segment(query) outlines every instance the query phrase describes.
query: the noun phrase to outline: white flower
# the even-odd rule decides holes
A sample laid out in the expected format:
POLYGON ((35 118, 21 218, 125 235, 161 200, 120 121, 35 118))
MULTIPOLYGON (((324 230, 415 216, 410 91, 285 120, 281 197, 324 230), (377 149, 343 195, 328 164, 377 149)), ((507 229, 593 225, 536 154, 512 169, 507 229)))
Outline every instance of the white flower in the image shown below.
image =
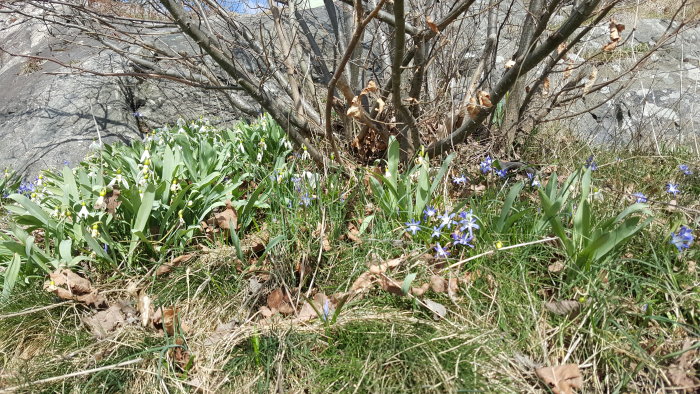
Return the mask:
POLYGON ((97 223, 94 223, 91 230, 91 235, 94 239, 95 238, 99 237, 99 227, 97 223))
POLYGON ((181 129, 185 124, 185 122, 183 118, 178 118, 176 122, 177 126, 179 126, 181 129))
POLYGON ((142 154, 140 160, 141 163, 146 162, 144 161, 151 158, 149 157, 151 157, 148 149, 146 149, 142 154))
POLYGON ((80 219, 84 219, 88 218, 89 214, 89 212, 85 204, 86 203, 82 203, 82 207, 78 214, 78 218, 80 219))
POLYGON ((188 200, 187 205, 188 207, 192 207, 193 206, 193 202, 192 200, 188 200))
POLYGON ((259 163, 262 159, 263 155, 262 151, 259 151, 256 157, 256 159, 259 163))
POLYGON ((36 182, 36 186, 41 186, 43 183, 43 175, 39 175, 36 182))
POLYGON ((95 202, 95 206, 102 206, 104 203, 104 196, 100 195, 96 201, 95 202))
POLYGON ((123 185, 125 189, 128 189, 129 187, 128 183, 124 178, 121 173, 121 172, 118 171, 114 178, 109 182, 108 187, 112 188, 115 184, 116 185, 118 186, 123 185))
POLYGON ((302 160, 306 160, 310 159, 310 155, 309 154, 306 146, 303 146, 303 152, 301 156, 301 157, 302 160))
POLYGON ((182 189, 177 180, 178 179, 174 179, 172 182, 171 186, 170 188, 171 192, 176 192, 182 189))

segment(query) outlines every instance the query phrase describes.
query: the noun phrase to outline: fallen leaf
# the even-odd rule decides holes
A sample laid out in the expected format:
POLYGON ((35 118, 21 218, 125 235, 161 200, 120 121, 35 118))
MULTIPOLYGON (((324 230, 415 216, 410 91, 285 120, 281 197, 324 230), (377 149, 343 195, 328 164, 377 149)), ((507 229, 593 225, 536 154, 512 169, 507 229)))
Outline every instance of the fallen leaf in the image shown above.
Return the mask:
POLYGON ((360 96, 355 96, 352 100, 351 104, 346 113, 346 115, 356 119, 358 119, 362 118, 363 108, 362 108, 360 96))
POLYGON ((43 288, 48 291, 52 292, 60 298, 66 300, 72 300, 80 302, 92 307, 99 308, 107 306, 107 302, 105 298, 97 292, 99 291, 93 288, 89 280, 82 277, 67 269, 63 269, 49 274, 49 279, 44 284, 43 288))
POLYGON ((267 298, 267 305, 273 312, 276 311, 280 312, 281 314, 288 315, 294 313, 295 311, 292 305, 291 301, 282 288, 277 288, 270 293, 267 298))
POLYGON ((506 62, 504 66, 506 68, 504 69, 509 69, 513 67, 516 63, 515 61, 511 59, 506 62))
POLYGON ((596 67, 593 67, 587 78, 587 80, 584 85, 583 92, 587 93, 594 84, 596 80, 598 75, 598 71, 596 67))
POLYGON ((362 241, 360 237, 360 233, 358 229, 353 223, 349 223, 348 226, 347 238, 351 241, 361 245, 362 241))
POLYGON ((297 316, 297 321, 308 321, 318 317, 317 311, 321 313, 323 318, 326 319, 332 316, 336 307, 335 303, 323 293, 317 293, 310 302, 305 302, 297 316))
POLYGON ((545 77, 543 81, 542 94, 543 95, 545 96, 549 94, 550 86, 550 82, 549 78, 545 77))
POLYGON ((141 316, 141 325, 144 327, 148 326, 151 320, 153 313, 153 309, 151 300, 149 296, 145 294, 140 294, 138 301, 137 308, 141 316))
POLYGON ((163 264, 156 269, 155 274, 156 277, 162 276, 171 272, 173 268, 183 263, 188 261, 195 255, 191 253, 189 254, 181 255, 172 259, 169 263, 163 264))
POLYGON ((565 267, 565 265, 560 259, 552 264, 551 263, 548 267, 548 271, 553 273, 557 273, 562 271, 565 267))
POLYGON ((547 384, 554 394, 573 394, 575 389, 581 389, 583 385, 583 380, 578 365, 574 364, 565 364, 565 365, 550 367, 543 367, 535 370, 536 375, 546 384, 547 384))
POLYGON ((438 27, 430 16, 426 16, 426 23, 430 29, 432 31, 435 33, 439 33, 439 31, 438 27))
POLYGON ((383 290, 388 292, 399 296, 404 296, 401 284, 386 275, 383 274, 379 276, 378 281, 380 286, 383 290))
POLYGON ((613 51, 617 46, 617 41, 612 41, 603 46, 602 50, 605 51, 613 51))
POLYGON ((94 336, 99 339, 103 339, 108 336, 109 333, 114 331, 118 327, 126 323, 125 317, 119 305, 111 305, 107 310, 100 311, 89 317, 84 318, 83 320, 90 329, 94 336))
POLYGON ((433 319, 435 320, 439 320, 440 318, 444 318, 446 315, 447 311, 445 306, 439 303, 433 301, 427 298, 426 297, 423 301, 428 309, 433 312, 433 319))
POLYGON ((554 314, 559 315, 564 315, 573 316, 577 314, 582 306, 580 302, 571 300, 564 300, 562 301, 550 302, 546 302, 544 305, 545 309, 554 314))
POLYGON ((621 24, 617 24, 615 20, 611 19, 609 23, 609 35, 610 41, 617 41, 621 39, 620 34, 625 28, 625 26, 621 24))
POLYGON ((562 43, 559 44, 557 48, 557 54, 561 54, 567 47, 567 44, 562 42, 562 43))
POLYGON ((120 190, 116 188, 106 194, 105 199, 105 205, 106 211, 110 214, 115 215, 116 211, 121 204, 119 200, 120 190))
POLYGON ((474 97, 470 97, 469 102, 469 103, 466 108, 469 115, 472 120, 474 120, 478 117, 480 110, 479 106, 477 104, 477 99, 474 97))
POLYGON ((268 242, 269 242, 270 235, 265 224, 261 230, 255 233, 251 233, 246 235, 241 241, 241 248, 243 253, 246 254, 253 253, 258 254, 264 251, 268 242))
POLYGON ((448 288, 447 288, 449 296, 454 296, 458 291, 459 287, 458 283, 458 279, 455 277, 451 277, 448 281, 448 288))
POLYGON ((430 286, 432 290, 433 291, 437 293, 443 293, 447 291, 448 287, 448 282, 443 278, 437 275, 432 275, 430 279, 430 286))
POLYGON ((477 95, 479 102, 480 105, 486 108, 488 108, 492 107, 492 104, 490 98, 490 94, 485 91, 479 91, 478 90, 477 95))
POLYGON ((181 322, 179 308, 175 307, 163 307, 162 310, 162 325, 164 330, 169 336, 173 336, 177 333, 183 333, 187 331, 187 327, 181 322))
POLYGON ((377 108, 376 115, 378 115, 382 113, 384 109, 385 105, 385 103, 381 98, 377 98, 376 100, 377 104, 377 108))
POLYGON ((673 386, 680 392, 685 392, 690 393, 695 391, 700 385, 700 379, 697 374, 694 364, 694 360, 698 351, 696 349, 692 349, 694 344, 692 339, 686 339, 682 347, 683 352, 679 357, 676 362, 672 364, 667 368, 666 375, 673 386))
POLYGON ((430 283, 425 283, 419 287, 412 287, 411 290, 411 294, 418 297, 422 296, 430 287, 430 283))
POLYGON ((367 94, 376 92, 378 89, 377 85, 376 84, 373 80, 370 80, 365 88, 361 91, 360 96, 363 95, 367 95, 367 94))
POLYGON ((218 227, 224 230, 236 229, 238 227, 237 220, 237 214, 234 208, 233 208, 230 200, 227 200, 225 210, 214 215, 218 227))
POLYGON ((370 289, 374 282, 374 275, 370 272, 365 272, 359 276, 355 281, 351 287, 351 291, 358 293, 364 292, 370 289))

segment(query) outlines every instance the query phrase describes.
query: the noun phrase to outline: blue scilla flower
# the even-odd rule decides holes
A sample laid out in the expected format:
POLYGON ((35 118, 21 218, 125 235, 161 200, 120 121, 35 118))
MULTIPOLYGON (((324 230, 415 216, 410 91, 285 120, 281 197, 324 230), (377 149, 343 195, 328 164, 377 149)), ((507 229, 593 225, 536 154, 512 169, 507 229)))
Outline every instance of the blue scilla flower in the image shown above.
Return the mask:
POLYGON ((460 215, 463 219, 459 223, 460 227, 460 231, 465 232, 463 231, 467 231, 473 237, 473 230, 477 230, 481 228, 477 223, 477 217, 473 215, 472 210, 460 213, 460 215))
POLYGON ((19 187, 17 191, 19 192, 17 193, 23 194, 28 196, 35 192, 36 188, 35 184, 32 182, 23 182, 25 181, 21 182, 19 187))
POLYGON ((531 173, 527 173, 527 176, 528 178, 531 182, 530 186, 535 188, 541 186, 541 184, 537 178, 536 180, 535 174, 531 173))
POLYGON ((638 193, 633 193, 632 196, 636 197, 636 203, 646 203, 648 200, 646 196, 642 193, 640 192, 636 192, 638 193))
POLYGON ((430 206, 426 206, 423 212, 425 220, 426 219, 433 217, 437 214, 437 210, 434 207, 430 206))
POLYGON ((686 175, 691 175, 693 174, 692 170, 690 170, 689 166, 685 164, 681 164, 680 166, 679 164, 679 170, 685 174, 686 175))
POLYGON ((445 227, 449 228, 454 224, 454 220, 453 219, 455 215, 454 213, 450 213, 447 211, 442 215, 438 215, 437 217, 440 221, 440 227, 445 227))
POLYGON ((437 244, 434 249, 435 249, 437 258, 446 258, 448 257, 450 253, 447 249, 448 248, 444 248, 439 244, 441 243, 437 243, 437 244))
POLYGON ((473 239, 473 235, 469 234, 461 234, 453 233, 452 236, 455 245, 461 245, 468 246, 473 248, 475 246, 470 243, 473 239))
POLYGON ((685 226, 681 226, 678 233, 671 232, 671 244, 677 247, 679 252, 690 247, 694 239, 691 229, 685 226))
POLYGON ((431 236, 431 238, 440 238, 442 235, 442 226, 434 226, 433 229, 431 236))
POLYGON ((407 227, 406 226, 406 231, 412 233, 414 236, 420 229, 420 221, 416 220, 415 220, 404 223, 407 227))
POLYGON ((468 179, 463 175, 459 175, 461 176, 455 177, 453 179, 453 183, 457 185, 465 185, 468 181, 468 179))
POLYGON ((307 206, 307 207, 311 205, 311 202, 313 198, 308 195, 308 193, 305 193, 301 198, 300 202, 299 203, 300 205, 307 206))
POLYGON ((488 155, 480 164, 480 169, 483 174, 485 174, 489 173, 492 169, 493 160, 488 155))
POLYGON ((666 187, 666 191, 669 193, 673 194, 674 196, 680 193, 680 188, 679 190, 678 184, 668 183, 666 187))
POLYGON ((590 168, 592 172, 593 171, 596 171, 598 168, 598 166, 594 159, 593 155, 592 155, 587 158, 585 165, 586 168, 590 168))
POLYGON ((495 170, 494 168, 494 172, 501 178, 505 178, 506 177, 508 173, 507 169, 495 170))

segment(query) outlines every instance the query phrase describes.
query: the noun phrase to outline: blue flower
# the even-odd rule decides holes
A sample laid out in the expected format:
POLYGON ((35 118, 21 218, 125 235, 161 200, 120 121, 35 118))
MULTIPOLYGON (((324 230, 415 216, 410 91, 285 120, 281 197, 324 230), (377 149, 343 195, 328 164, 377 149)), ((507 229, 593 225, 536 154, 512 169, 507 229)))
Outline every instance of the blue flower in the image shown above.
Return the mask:
POLYGON ((666 191, 669 193, 673 194, 674 196, 681 192, 680 191, 678 187, 678 184, 668 183, 666 187, 666 191))
POLYGON ((679 170, 685 174, 686 175, 692 175, 693 173, 689 168, 689 166, 685 164, 681 164, 680 166, 679 164, 679 170))
POLYGON ((327 321, 330 315, 330 303, 329 299, 326 298, 323 305, 322 312, 322 320, 327 321))
POLYGON ((501 178, 505 178, 506 177, 508 173, 507 169, 495 170, 494 168, 494 172, 501 178))
POLYGON ((23 182, 25 181, 21 182, 19 187, 17 191, 21 194, 28 196, 35 192, 36 191, 36 187, 34 183, 30 182, 23 182))
POLYGON ((677 247, 679 252, 690 247, 694 239, 691 229, 685 226, 681 226, 678 233, 671 232, 671 241, 670 243, 677 247))
POLYGON ((463 185, 467 183, 468 181, 468 179, 463 175, 459 175, 461 176, 455 177, 453 179, 453 183, 459 185, 463 185))
POLYGON ((143 115, 141 113, 137 112, 133 112, 133 116, 136 117, 143 117, 143 115))
POLYGON ((436 253, 436 258, 446 258, 448 257, 450 253, 447 249, 448 248, 443 248, 438 242, 437 244, 434 249, 435 249, 436 253))
POLYGON ((309 193, 305 193, 301 198, 299 205, 307 206, 307 207, 311 205, 311 201, 314 199, 307 194, 309 193))
POLYGON ((414 236, 420 229, 420 221, 416 220, 414 220, 405 223, 407 232, 411 232, 414 236))
POLYGON ((597 163, 593 161, 593 155, 592 155, 587 158, 585 165, 586 168, 590 168, 592 172, 593 171, 596 171, 598 168, 597 163))
POLYGON ((424 216, 426 219, 430 217, 432 217, 437 214, 437 212, 435 208, 431 206, 426 206, 423 212, 424 216))
POLYGON ((541 184, 538 179, 536 179, 534 174, 532 173, 527 173, 527 176, 528 178, 531 182, 531 187, 537 187, 541 186, 541 184))
POLYGON ((460 226, 460 231, 465 232, 463 231, 468 230, 470 236, 473 236, 473 230, 481 228, 476 222, 478 218, 472 214, 472 210, 468 210, 470 211, 460 213, 460 217, 464 219, 459 222, 460 226))
POLYGON ((451 214, 446 211, 444 215, 438 215, 437 217, 440 221, 440 228, 445 227, 450 228, 454 222, 454 220, 452 220, 455 215, 456 214, 452 213, 451 214))
POLYGON ((636 197, 636 203, 645 203, 647 202, 647 198, 643 193, 637 192, 638 193, 633 193, 632 196, 636 197))
POLYGON ((433 229, 433 231, 431 235, 431 238, 440 238, 442 235, 441 230, 442 232, 442 226, 438 227, 439 226, 434 226, 433 229))
POLYGON ((480 169, 483 174, 485 174, 489 173, 492 169, 492 165, 493 161, 490 157, 491 156, 487 156, 480 164, 480 169))
POLYGON ((457 245, 461 245, 468 246, 473 248, 475 246, 469 243, 469 242, 473 240, 473 235, 469 234, 461 234, 453 233, 451 237, 455 240, 454 244, 457 245))

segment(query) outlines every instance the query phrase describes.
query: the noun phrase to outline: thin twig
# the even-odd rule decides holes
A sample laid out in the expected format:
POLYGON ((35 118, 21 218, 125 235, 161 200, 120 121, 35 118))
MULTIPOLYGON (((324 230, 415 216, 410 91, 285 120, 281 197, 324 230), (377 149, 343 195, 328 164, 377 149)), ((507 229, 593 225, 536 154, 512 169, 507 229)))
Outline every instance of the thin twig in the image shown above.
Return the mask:
POLYGON ((0 320, 10 318, 21 316, 38 312, 45 310, 49 310, 60 306, 72 303, 74 301, 70 300, 66 301, 41 307, 39 308, 35 308, 29 309, 14 313, 4 315, 0 315, 0 320))
POLYGON ((448 269, 454 268, 468 262, 484 256, 490 255, 498 251, 502 251, 536 244, 543 243, 559 239, 559 237, 550 237, 534 241, 527 242, 513 245, 499 248, 490 250, 480 254, 475 255, 463 260, 457 262, 449 266, 448 269))
POLYGON ((122 362, 115 364, 91 369, 48 378, 42 379, 3 389, 0 389, 0 393, 9 393, 35 385, 59 381, 73 377, 86 375, 106 370, 118 368, 138 363, 145 360, 142 358, 137 358, 132 360, 122 362))

